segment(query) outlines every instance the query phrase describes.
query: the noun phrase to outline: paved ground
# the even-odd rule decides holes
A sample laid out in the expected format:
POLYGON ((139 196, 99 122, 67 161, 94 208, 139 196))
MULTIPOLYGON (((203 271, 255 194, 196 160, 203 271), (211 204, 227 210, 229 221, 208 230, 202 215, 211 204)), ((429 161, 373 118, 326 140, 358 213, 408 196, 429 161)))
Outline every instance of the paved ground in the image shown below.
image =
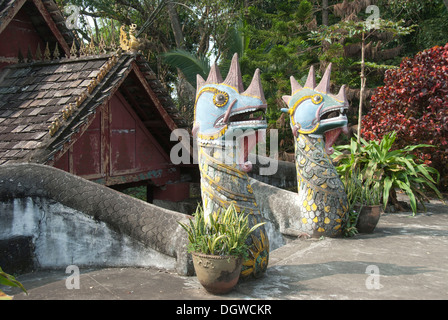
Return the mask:
POLYGON ((124 268, 111 268, 96 270, 81 270, 80 289, 67 290, 66 285, 67 275, 64 270, 40 272, 24 275, 18 277, 29 291, 29 296, 5 288, 6 293, 13 294, 15 300, 33 299, 37 300, 70 299, 107 300, 113 299, 134 300, 160 299, 177 300, 204 299, 215 300, 238 299, 369 299, 448 299, 448 207, 439 201, 433 201, 428 206, 428 212, 412 217, 409 213, 387 214, 382 216, 375 232, 346 239, 297 240, 271 252, 269 267, 265 276, 260 279, 238 284, 234 291, 226 295, 216 296, 207 293, 200 285, 195 277, 181 277, 174 273, 154 269, 124 268))

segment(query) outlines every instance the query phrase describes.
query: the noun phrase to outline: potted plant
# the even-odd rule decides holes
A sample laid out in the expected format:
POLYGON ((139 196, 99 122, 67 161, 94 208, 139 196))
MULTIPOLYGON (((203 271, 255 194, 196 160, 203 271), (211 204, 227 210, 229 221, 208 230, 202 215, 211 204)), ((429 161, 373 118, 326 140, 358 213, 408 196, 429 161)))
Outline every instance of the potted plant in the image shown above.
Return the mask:
POLYGON ((362 185, 361 194, 359 200, 359 204, 355 205, 355 209, 358 214, 356 225, 358 232, 363 233, 372 233, 376 227, 377 224, 383 212, 382 197, 382 190, 381 185, 378 181, 366 180, 362 185))
MULTIPOLYGON (((402 149, 394 149, 393 147, 396 137, 396 131, 385 135, 381 141, 367 141, 361 138, 359 143, 355 138, 352 138, 349 145, 336 146, 333 156, 333 161, 337 163, 336 168, 343 181, 357 171, 358 178, 363 182, 363 188, 367 191, 372 190, 373 186, 382 192, 381 199, 385 209, 389 201, 398 208, 399 204, 396 198, 395 189, 401 189, 409 198, 411 209, 414 215, 417 213, 417 204, 420 203, 424 208, 424 203, 427 199, 424 192, 428 189, 436 193, 439 198, 443 198, 437 188, 437 186, 440 176, 439 172, 423 163, 419 163, 413 153, 417 149, 423 147, 432 147, 429 145, 423 144, 408 146, 402 149)), ((371 196, 366 199, 374 198, 371 196)))
POLYGON ((376 226, 383 211, 382 200, 382 192, 381 185, 378 181, 366 180, 363 179, 358 170, 356 170, 346 175, 343 180, 349 206, 348 211, 348 219, 344 231, 344 235, 348 237, 352 236, 358 233, 372 233, 376 226))
POLYGON ((358 218, 358 214, 359 210, 357 209, 357 205, 360 204, 360 201, 362 193, 362 183, 357 179, 355 175, 346 175, 345 179, 342 180, 344 184, 344 188, 347 195, 348 205, 348 218, 346 224, 344 228, 344 236, 349 237, 356 235, 358 231, 356 226, 358 218))
POLYGON ((192 254, 194 268, 199 281, 204 288, 209 292, 215 294, 223 294, 231 291, 238 282, 243 262, 248 256, 248 247, 246 240, 250 234, 265 223, 257 224, 250 228, 248 220, 248 216, 243 213, 238 213, 234 205, 232 204, 224 211, 220 211, 215 214, 211 214, 205 217, 201 206, 198 207, 194 215, 194 219, 190 219, 189 224, 178 222, 187 232, 189 241, 188 251, 192 254))

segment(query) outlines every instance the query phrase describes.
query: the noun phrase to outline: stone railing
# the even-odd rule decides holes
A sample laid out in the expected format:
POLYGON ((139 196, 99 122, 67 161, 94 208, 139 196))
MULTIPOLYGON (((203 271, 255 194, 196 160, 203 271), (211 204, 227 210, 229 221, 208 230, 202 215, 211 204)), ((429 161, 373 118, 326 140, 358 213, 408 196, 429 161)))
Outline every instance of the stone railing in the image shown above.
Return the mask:
MULTIPOLYGON (((55 168, 43 165, 33 164, 11 164, 0 166, 0 207, 6 208, 10 211, 17 199, 44 199, 74 210, 65 212, 77 212, 90 217, 92 221, 101 223, 116 233, 128 236, 133 241, 137 241, 144 247, 175 259, 174 267, 180 275, 191 275, 193 271, 191 260, 186 248, 188 243, 187 235, 176 221, 186 222, 189 217, 180 213, 164 209, 133 198, 101 185, 97 184, 55 168)), ((3 229, 6 229, 11 222, 11 213, 4 209, 0 213, 0 233, 5 234, 3 229)), ((67 215, 64 219, 74 219, 73 230, 66 231, 74 235, 69 241, 77 241, 77 231, 76 215, 67 215)), ((42 231, 36 230, 34 235, 43 238, 42 231)), ((55 244, 62 247, 67 244, 55 242, 55 244)), ((20 208, 14 212, 24 214, 20 208)), ((44 237, 52 237, 51 232, 44 237)), ((40 228, 38 223, 36 228, 40 228)))

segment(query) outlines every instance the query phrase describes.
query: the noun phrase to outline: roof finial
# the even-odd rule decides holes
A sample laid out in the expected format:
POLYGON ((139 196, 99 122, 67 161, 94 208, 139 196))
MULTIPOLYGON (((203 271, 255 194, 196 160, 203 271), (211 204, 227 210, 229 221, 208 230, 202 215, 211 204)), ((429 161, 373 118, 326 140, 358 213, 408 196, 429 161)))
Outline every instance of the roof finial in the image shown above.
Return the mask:
POLYGON ((60 58, 60 54, 58 46, 58 43, 56 43, 54 52, 53 53, 53 59, 55 60, 60 58))
POLYGON ((49 43, 47 41, 46 46, 44 53, 44 60, 47 61, 51 60, 51 55, 49 47, 49 43))
POLYGON ((78 53, 78 51, 75 43, 75 39, 73 39, 72 45, 70 51, 70 58, 76 58, 78 53))

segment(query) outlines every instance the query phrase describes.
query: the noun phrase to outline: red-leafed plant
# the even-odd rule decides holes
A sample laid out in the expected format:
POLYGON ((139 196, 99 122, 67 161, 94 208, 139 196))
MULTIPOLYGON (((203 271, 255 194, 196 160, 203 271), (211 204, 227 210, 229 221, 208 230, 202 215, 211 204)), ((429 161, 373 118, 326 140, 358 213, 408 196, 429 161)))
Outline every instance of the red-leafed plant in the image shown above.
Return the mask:
POLYGON ((381 140, 384 135, 393 131, 397 132, 396 148, 403 148, 409 145, 422 144, 429 144, 436 147, 419 149, 415 155, 422 161, 438 170, 441 176, 441 183, 440 188, 447 190, 448 186, 448 44, 443 47, 437 46, 419 53, 413 58, 404 58, 399 69, 387 70, 385 76, 385 85, 377 89, 371 99, 371 109, 368 114, 364 116, 362 123, 362 136, 367 140, 381 140))

